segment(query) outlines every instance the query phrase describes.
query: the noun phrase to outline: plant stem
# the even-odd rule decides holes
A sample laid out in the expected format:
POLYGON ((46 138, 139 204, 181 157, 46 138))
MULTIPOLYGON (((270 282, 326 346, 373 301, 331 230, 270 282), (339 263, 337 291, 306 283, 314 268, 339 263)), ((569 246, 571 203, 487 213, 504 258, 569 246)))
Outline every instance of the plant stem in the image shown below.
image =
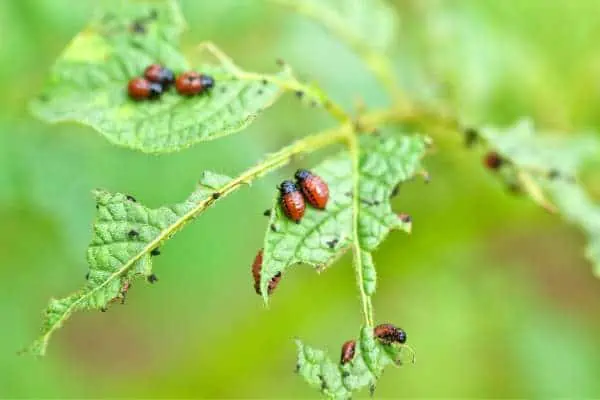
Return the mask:
POLYGON ((349 151, 352 162, 353 203, 352 212, 352 238, 353 260, 356 276, 357 285, 360 293, 363 316, 367 327, 373 327, 373 316, 370 298, 366 293, 363 284, 363 274, 362 251, 359 235, 359 188, 360 190, 359 173, 360 149, 358 143, 358 138, 354 130, 351 130, 346 137, 349 151))
POLYGON ((282 61, 283 72, 281 76, 269 74, 263 74, 245 71, 234 63, 234 61, 217 46, 208 40, 197 45, 200 50, 206 50, 216 58, 223 66, 226 69, 238 79, 243 80, 263 82, 269 82, 281 88, 282 90, 295 92, 297 95, 305 97, 320 105, 336 119, 339 123, 345 123, 350 119, 349 115, 322 90, 315 85, 308 85, 299 81, 294 75, 291 67, 282 61))
POLYGON ((350 118, 343 108, 336 103, 321 89, 313 85, 308 85, 301 82, 292 76, 289 80, 275 75, 269 75, 243 71, 236 76, 242 80, 265 81, 275 84, 284 90, 293 92, 300 96, 304 97, 322 106, 328 112, 339 122, 343 123, 349 120, 350 118))

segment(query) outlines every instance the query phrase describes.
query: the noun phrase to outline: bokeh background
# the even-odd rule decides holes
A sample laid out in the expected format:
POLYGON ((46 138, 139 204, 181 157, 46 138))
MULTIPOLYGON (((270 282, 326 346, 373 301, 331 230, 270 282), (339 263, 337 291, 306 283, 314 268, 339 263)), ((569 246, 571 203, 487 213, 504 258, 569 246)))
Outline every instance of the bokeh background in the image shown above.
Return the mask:
MULTIPOLYGON (((304 266, 293 269, 282 282, 268 311, 251 285, 250 264, 261 243, 266 221, 261 212, 270 205, 276 183, 297 165, 269 176, 223 201, 165 245, 154 266, 160 279, 157 285, 134 284, 125 306, 114 306, 107 312, 78 313, 55 336, 44 360, 15 354, 36 336, 48 297, 66 295, 84 283, 86 250, 94 208, 89 190, 98 187, 130 193, 150 206, 181 201, 192 189, 203 168, 234 175, 295 138, 333 124, 321 111, 304 107, 292 96, 286 97, 244 132, 175 154, 154 157, 111 146, 92 129, 72 124, 47 125, 29 116, 26 102, 39 92, 53 60, 90 17, 95 2, 64 0, 0 0, 0 279, 0 397, 233 397, 302 398, 319 396, 294 374, 296 336, 337 356, 342 342, 357 335, 361 316, 349 256, 320 276, 304 266)), ((377 321, 392 321, 404 327, 417 354, 417 365, 387 370, 376 389, 380 397, 600 397, 600 285, 583 256, 584 237, 576 229, 543 212, 526 199, 513 196, 481 166, 481 152, 464 150, 461 137, 436 137, 438 151, 427 161, 433 180, 428 186, 419 181, 403 187, 393 206, 415 218, 413 235, 393 234, 375 255, 381 283, 374 301, 377 321)), ((531 116, 544 128, 569 132, 596 129, 600 119, 600 22, 600 2, 595 0, 457 1, 393 1, 402 24, 393 53, 400 78, 410 95, 426 102, 440 102, 473 123, 509 124, 521 116, 531 116)), ((314 23, 257 0, 187 0, 181 2, 189 25, 182 44, 190 56, 200 40, 214 40, 248 70, 275 71, 274 59, 284 57, 303 77, 316 80, 347 108, 362 100, 370 106, 386 104, 386 97, 353 54, 314 23)), ((585 175, 592 194, 600 200, 600 176, 592 171, 585 175)))

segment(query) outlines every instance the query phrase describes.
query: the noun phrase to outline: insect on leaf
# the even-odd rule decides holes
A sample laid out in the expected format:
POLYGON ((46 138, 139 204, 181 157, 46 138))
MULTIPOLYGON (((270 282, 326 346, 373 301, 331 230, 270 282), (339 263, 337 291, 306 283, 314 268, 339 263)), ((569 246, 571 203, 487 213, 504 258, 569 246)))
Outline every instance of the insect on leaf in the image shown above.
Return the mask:
MULTIPOLYGON (((266 288, 272 278, 294 264, 303 263, 311 265, 321 270, 332 263, 348 249, 352 236, 352 169, 350 156, 345 150, 332 158, 323 162, 312 170, 328 184, 330 195, 326 210, 319 210, 308 206, 300 224, 296 224, 285 215, 279 203, 279 194, 274 200, 274 204, 264 242, 263 265, 261 277, 261 291, 266 301, 267 295, 266 288)), ((425 153, 428 139, 417 135, 411 136, 399 134, 392 127, 383 131, 379 137, 363 136, 360 140, 360 163, 359 236, 361 247, 365 252, 364 258, 370 259, 370 251, 374 250, 392 229, 410 231, 410 223, 403 221, 391 208, 390 197, 399 183, 409 180, 421 169, 421 160, 425 153)), ((369 272, 369 281, 364 283, 369 287, 369 292, 374 292, 375 278, 374 267, 369 272)), ((365 267, 373 266, 372 262, 365 267)))
POLYGON ((32 104, 32 111, 39 117, 49 122, 73 121, 89 125, 105 136, 111 143, 147 152, 156 153, 176 151, 202 141, 210 140, 237 132, 248 126, 260 113, 274 102, 281 90, 273 84, 256 80, 241 80, 236 77, 237 68, 227 63, 219 65, 190 65, 179 49, 179 37, 185 26, 178 3, 173 0, 154 2, 108 0, 100 3, 100 8, 89 25, 72 40, 53 66, 48 83, 42 93, 32 104), (144 68, 154 63, 161 63, 178 74, 191 69, 215 77, 215 87, 208 93, 191 97, 180 96, 173 87, 156 100, 134 101, 127 96, 128 80, 143 75, 144 68))
POLYGON ((354 357, 348 362, 344 364, 332 361, 324 351, 316 349, 297 340, 297 371, 310 386, 317 389, 330 398, 335 399, 349 399, 355 391, 368 387, 373 390, 385 367, 390 364, 399 366, 401 362, 401 356, 405 346, 396 344, 389 345, 378 342, 374 336, 371 328, 363 327, 356 345, 354 357))
POLYGON ((168 239, 197 214, 200 205, 209 205, 214 192, 229 182, 231 178, 205 171, 197 189, 183 203, 151 209, 137 202, 133 197, 119 193, 111 193, 101 190, 94 191, 97 211, 97 216, 93 226, 93 237, 87 251, 87 259, 89 270, 86 283, 82 289, 62 299, 52 299, 45 311, 41 335, 28 350, 35 355, 44 355, 51 335, 76 311, 85 310, 104 310, 113 302, 122 298, 132 281, 137 278, 149 278, 152 274, 152 256, 163 242, 168 239))

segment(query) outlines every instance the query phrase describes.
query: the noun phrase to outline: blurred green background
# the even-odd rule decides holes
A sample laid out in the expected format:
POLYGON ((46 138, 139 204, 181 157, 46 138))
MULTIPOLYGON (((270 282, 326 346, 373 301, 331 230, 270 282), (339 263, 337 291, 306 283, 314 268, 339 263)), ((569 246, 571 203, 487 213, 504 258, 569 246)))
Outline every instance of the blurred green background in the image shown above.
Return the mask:
MULTIPOLYGON (((92 129, 71 124, 47 125, 28 116, 27 101, 39 92, 53 60, 90 17, 95 2, 64 0, 1 0, 0 5, 0 183, 0 397, 235 397, 302 398, 319 396, 294 374, 296 336, 338 357, 341 342, 356 336, 362 319, 349 256, 320 276, 304 266, 292 270, 282 282, 268 311, 251 286, 250 263, 261 244, 266 222, 261 212, 270 205, 276 183, 299 165, 293 165, 226 199, 167 244, 154 266, 160 279, 157 285, 134 284, 125 306, 114 306, 106 313, 78 313, 55 335, 44 360, 16 356, 16 351, 36 336, 48 297, 65 295, 84 283, 85 255, 94 209, 90 190, 97 187, 130 193, 150 206, 179 201, 191 191, 203 168, 234 175, 257 161, 261 156, 301 136, 332 124, 322 112, 301 106, 293 96, 286 97, 243 133, 197 146, 176 155, 151 156, 112 146, 92 129)), ((393 206, 415 218, 413 235, 392 234, 375 256, 381 282, 374 303, 378 322, 393 321, 407 330, 410 344, 417 350, 417 364, 386 372, 376 388, 380 397, 600 397, 600 319, 600 283, 583 257, 584 236, 526 200, 511 196, 480 164, 481 153, 464 150, 461 137, 436 137, 438 152, 427 161, 434 180, 428 186, 419 181, 403 187, 393 206)), ((522 116, 533 116, 542 127, 568 132, 596 128, 600 120, 599 0, 455 1, 395 1, 402 24, 393 55, 406 90, 420 101, 442 103, 474 123, 508 124, 522 116)), ((198 41, 212 39, 249 70, 274 71, 276 57, 284 57, 305 78, 317 80, 348 108, 361 98, 369 105, 385 105, 386 97, 353 54, 313 23, 257 0, 189 0, 181 2, 189 25, 182 44, 191 56, 198 41)), ((600 199, 600 175, 586 174, 593 195, 600 199)))

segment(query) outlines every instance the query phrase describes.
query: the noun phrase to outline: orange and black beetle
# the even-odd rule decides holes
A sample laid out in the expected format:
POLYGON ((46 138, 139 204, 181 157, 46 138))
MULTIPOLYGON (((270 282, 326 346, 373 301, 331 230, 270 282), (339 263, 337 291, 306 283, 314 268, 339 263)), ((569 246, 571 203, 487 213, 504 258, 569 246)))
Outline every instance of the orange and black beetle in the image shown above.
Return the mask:
POLYGON ((145 69, 144 73, 144 77, 149 81, 161 84, 161 85, 165 91, 167 89, 174 83, 175 79, 173 71, 159 64, 152 64, 145 69))
POLYGON ((176 89, 180 94, 188 96, 199 94, 214 87, 214 79, 210 76, 197 73, 198 72, 190 71, 182 74, 178 76, 175 82, 176 89))
POLYGON ((402 344, 406 342, 407 338, 406 332, 400 328, 388 323, 384 324, 380 324, 374 328, 374 336, 378 338, 382 342, 385 344, 399 343, 402 344))
POLYGON ((135 78, 130 80, 128 84, 128 94, 132 99, 137 100, 154 99, 160 97, 163 91, 163 89, 161 85, 157 83, 151 82, 144 78, 135 78))
POLYGON ((325 209, 329 197, 329 190, 328 186, 323 179, 318 176, 313 174, 309 171, 304 169, 301 169, 296 172, 295 177, 297 182, 308 202, 313 206, 319 209, 325 209))
POLYGON ((304 199, 297 186, 294 182, 287 180, 282 182, 279 188, 280 192, 280 200, 282 208, 285 213, 289 218, 299 224, 305 212, 305 204, 304 199))
POLYGON ((189 71, 191 72, 186 72, 178 76, 175 82, 175 86, 178 93, 182 95, 190 96, 198 94, 202 91, 202 87, 199 74, 193 71, 189 71))
MULTIPOLYGON (((254 281, 254 287, 257 294, 261 294, 260 286, 261 276, 263 257, 263 249, 260 249, 257 254, 252 265, 252 273, 254 281)), ((278 284, 281 278, 281 273, 279 273, 273 277, 269 283, 268 290, 268 294, 270 294, 274 291, 278 284)))
POLYGON ((350 340, 345 342, 342 346, 341 359, 340 363, 343 365, 352 360, 355 354, 356 345, 356 341, 354 340, 350 340))

